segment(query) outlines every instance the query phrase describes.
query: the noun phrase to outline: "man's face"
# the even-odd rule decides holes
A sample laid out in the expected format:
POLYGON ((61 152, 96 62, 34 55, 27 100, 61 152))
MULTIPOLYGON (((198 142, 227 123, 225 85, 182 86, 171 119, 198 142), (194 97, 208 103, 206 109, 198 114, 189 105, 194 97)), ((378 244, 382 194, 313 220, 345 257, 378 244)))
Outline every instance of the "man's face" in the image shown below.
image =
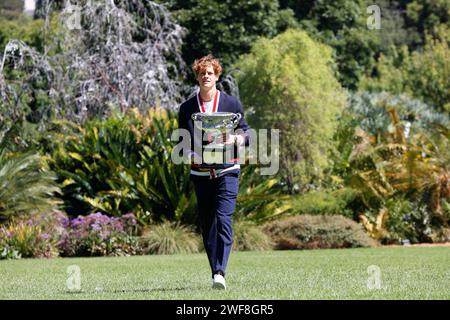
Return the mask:
POLYGON ((197 80, 201 88, 208 89, 212 88, 215 84, 218 79, 219 78, 215 75, 213 67, 210 64, 206 69, 201 71, 197 76, 197 80))

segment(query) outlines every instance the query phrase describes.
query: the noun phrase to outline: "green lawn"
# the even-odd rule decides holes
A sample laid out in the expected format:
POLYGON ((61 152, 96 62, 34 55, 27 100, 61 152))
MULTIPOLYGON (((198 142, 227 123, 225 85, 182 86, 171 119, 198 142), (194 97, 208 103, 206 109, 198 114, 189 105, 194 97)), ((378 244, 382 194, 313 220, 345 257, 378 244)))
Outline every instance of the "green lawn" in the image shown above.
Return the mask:
POLYGON ((21 260, 0 261, 0 299, 450 299, 450 247, 399 247, 394 248, 354 249, 299 251, 233 252, 230 259, 227 278, 228 291, 217 291, 210 289, 210 277, 205 254, 157 256, 115 257, 107 258, 71 258, 44 260, 27 259, 21 260), (81 271, 81 292, 71 292, 67 287, 67 268, 71 265, 78 265, 81 271), (368 268, 371 264, 379 267, 381 272, 381 289, 368 289, 368 268))

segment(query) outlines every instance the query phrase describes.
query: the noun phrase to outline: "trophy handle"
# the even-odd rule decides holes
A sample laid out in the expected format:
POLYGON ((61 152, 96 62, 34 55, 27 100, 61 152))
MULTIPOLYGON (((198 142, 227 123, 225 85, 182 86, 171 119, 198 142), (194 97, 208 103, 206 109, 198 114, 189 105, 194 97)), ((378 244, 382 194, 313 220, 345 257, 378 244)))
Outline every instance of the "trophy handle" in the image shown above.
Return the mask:
POLYGON ((236 126, 239 122, 242 117, 243 116, 239 113, 236 113, 232 116, 234 116, 234 119, 232 121, 234 126, 236 126))
POLYGON ((199 116, 196 112, 195 115, 194 113, 191 117, 193 121, 197 121, 199 116))

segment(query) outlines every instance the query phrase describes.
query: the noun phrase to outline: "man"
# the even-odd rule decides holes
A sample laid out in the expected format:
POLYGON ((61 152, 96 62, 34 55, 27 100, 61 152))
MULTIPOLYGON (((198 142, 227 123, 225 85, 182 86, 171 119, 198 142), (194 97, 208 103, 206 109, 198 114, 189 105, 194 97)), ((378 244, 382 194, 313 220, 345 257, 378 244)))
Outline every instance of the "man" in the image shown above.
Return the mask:
POLYGON ((203 154, 204 147, 208 142, 194 134, 194 125, 192 115, 199 112, 224 112, 241 113, 241 118, 236 129, 240 134, 230 134, 224 139, 220 139, 232 150, 234 155, 238 155, 238 146, 249 144, 249 137, 246 133, 249 127, 244 117, 243 108, 238 99, 217 89, 216 84, 222 72, 222 68, 219 61, 209 54, 195 61, 192 67, 200 88, 199 92, 193 97, 184 102, 180 107, 179 114, 179 127, 190 131, 191 143, 191 150, 189 150, 189 157, 192 162, 190 176, 194 185, 197 199, 200 224, 204 244, 211 269, 214 289, 226 289, 225 273, 232 246, 232 218, 235 208, 238 191, 240 170, 239 158, 237 156, 216 165, 212 168, 205 166, 203 154), (192 150, 202 150, 202 155, 197 154, 192 150))

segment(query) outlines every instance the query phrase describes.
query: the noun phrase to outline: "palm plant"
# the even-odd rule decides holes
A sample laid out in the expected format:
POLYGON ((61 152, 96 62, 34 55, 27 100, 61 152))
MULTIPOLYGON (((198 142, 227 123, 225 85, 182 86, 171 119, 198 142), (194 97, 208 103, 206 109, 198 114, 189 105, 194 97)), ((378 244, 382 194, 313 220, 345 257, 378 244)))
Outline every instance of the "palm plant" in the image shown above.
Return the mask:
POLYGON ((51 212, 57 209, 61 201, 54 197, 61 192, 56 182, 56 178, 55 174, 47 169, 44 162, 40 156, 36 154, 31 154, 7 155, 3 152, 0 152, 0 219, 5 220, 18 215, 51 212))
POLYGON ((429 125, 426 132, 423 128, 411 127, 411 132, 407 137, 399 119, 397 112, 393 107, 386 110, 390 116, 391 124, 386 134, 380 135, 381 139, 376 139, 363 130, 359 130, 357 134, 360 140, 351 154, 350 161, 353 172, 350 177, 349 182, 352 187, 361 191, 362 199, 366 206, 378 212, 377 216, 370 219, 365 215, 360 215, 361 220, 368 230, 378 238, 386 235, 384 226, 389 217, 389 213, 386 207, 386 201, 392 198, 405 196, 414 202, 419 202, 426 206, 429 215, 423 219, 430 222, 434 221, 439 227, 446 226, 448 222, 441 204, 450 197, 449 173, 450 153, 450 141, 449 128, 440 124, 429 125))
POLYGON ((420 195, 425 195, 421 200, 425 202, 430 210, 442 216, 443 212, 441 201, 450 198, 450 129, 442 126, 437 126, 433 131, 425 132, 424 131, 415 133, 411 137, 405 144, 405 151, 402 157, 392 162, 389 169, 388 178, 391 182, 394 188, 400 192, 404 192, 413 197, 420 197, 420 195))

